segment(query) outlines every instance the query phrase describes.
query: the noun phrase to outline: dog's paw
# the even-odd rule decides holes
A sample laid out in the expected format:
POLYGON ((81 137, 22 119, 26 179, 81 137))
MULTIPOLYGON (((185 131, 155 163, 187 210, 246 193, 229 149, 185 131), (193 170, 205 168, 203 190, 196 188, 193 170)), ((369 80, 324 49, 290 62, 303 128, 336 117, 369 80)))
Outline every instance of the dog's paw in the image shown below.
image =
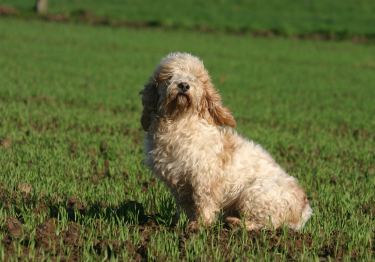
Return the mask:
POLYGON ((232 228, 237 228, 242 227, 242 222, 239 218, 227 216, 223 218, 223 221, 227 227, 232 228))
POLYGON ((191 221, 193 222, 189 222, 188 227, 188 231, 191 232, 198 232, 200 228, 200 224, 199 221, 191 221))
POLYGON ((262 226, 251 221, 246 221, 244 222, 240 219, 236 217, 232 217, 228 216, 224 218, 223 217, 223 222, 224 222, 226 227, 233 229, 236 228, 240 228, 245 227, 247 231, 256 230, 260 229, 262 226))

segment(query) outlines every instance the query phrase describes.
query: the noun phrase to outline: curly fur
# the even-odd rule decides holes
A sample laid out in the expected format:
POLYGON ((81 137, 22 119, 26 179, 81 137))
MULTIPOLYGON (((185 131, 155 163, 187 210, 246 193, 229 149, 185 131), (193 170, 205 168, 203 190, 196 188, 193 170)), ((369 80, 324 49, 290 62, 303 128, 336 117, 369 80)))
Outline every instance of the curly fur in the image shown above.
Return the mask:
POLYGON ((246 228, 250 230, 270 226, 270 220, 275 229, 283 223, 296 230, 300 230, 305 224, 312 214, 312 210, 302 188, 298 184, 297 179, 287 174, 261 146, 239 135, 234 131, 235 121, 229 110, 222 105, 220 96, 214 88, 209 75, 202 62, 196 57, 186 53, 172 53, 161 60, 153 75, 140 93, 142 97, 143 111, 141 122, 143 129, 147 131, 145 143, 146 164, 169 188, 178 206, 182 208, 193 222, 201 218, 207 223, 214 222, 215 214, 223 210, 229 222, 240 224, 240 216, 245 218, 246 228), (179 86, 180 83, 187 83, 190 89, 184 93, 179 86))

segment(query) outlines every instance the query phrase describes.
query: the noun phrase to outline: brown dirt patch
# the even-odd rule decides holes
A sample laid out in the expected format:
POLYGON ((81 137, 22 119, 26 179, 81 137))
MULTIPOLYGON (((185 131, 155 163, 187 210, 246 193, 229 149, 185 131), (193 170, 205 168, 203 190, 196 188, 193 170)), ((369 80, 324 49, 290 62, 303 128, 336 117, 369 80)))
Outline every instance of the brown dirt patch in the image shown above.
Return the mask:
POLYGON ((0 6, 0 16, 13 15, 17 13, 18 13, 16 9, 15 8, 4 5, 2 6, 0 6))
POLYGON ((371 216, 375 216, 375 201, 371 200, 370 199, 369 203, 365 204, 362 205, 362 211, 363 213, 371 216))
MULTIPOLYGON (((56 256, 60 256, 62 261, 78 261, 79 250, 76 247, 83 245, 77 241, 79 240, 81 226, 73 222, 70 222, 67 230, 62 229, 62 231, 56 231, 56 226, 57 220, 53 218, 43 223, 39 224, 35 229, 34 242, 35 240, 35 257, 42 260, 43 254, 40 250, 44 250, 44 253, 48 252, 52 260, 56 259, 56 256), (61 248, 60 243, 63 243, 65 247, 67 246, 73 248, 68 260, 65 256, 65 254, 61 248)), ((5 258, 6 262, 10 257, 15 257, 14 243, 20 242, 22 248, 23 254, 20 258, 24 259, 23 255, 26 255, 26 258, 31 259, 28 257, 30 246, 30 236, 21 223, 17 218, 8 215, 6 225, 6 234, 3 243, 5 247, 5 258)))
POLYGON ((16 218, 12 216, 8 215, 7 218, 5 226, 6 233, 7 232, 11 238, 20 238, 25 230, 21 222, 16 218))
POLYGON ((142 182, 142 189, 144 192, 148 191, 149 188, 151 188, 155 187, 156 182, 155 178, 151 178, 150 180, 146 181, 146 180, 142 182))
POLYGON ((45 15, 45 19, 49 21, 59 22, 63 22, 68 20, 70 18, 67 15, 63 14, 53 14, 49 15, 45 15))
MULTIPOLYGON (((90 232, 90 228, 82 228, 77 217, 77 209, 80 215, 95 217, 94 213, 112 211, 120 218, 128 219, 128 212, 138 211, 138 221, 136 225, 129 225, 130 239, 141 239, 137 247, 130 241, 121 241, 104 237, 100 227, 104 222, 98 219, 93 219, 96 229, 93 248, 99 256, 116 256, 125 249, 134 261, 147 261, 153 246, 153 237, 158 231, 165 230, 177 233, 179 242, 178 247, 180 254, 180 260, 186 260, 186 249, 192 245, 203 234, 207 234, 207 248, 219 248, 225 261, 232 261, 237 259, 246 260, 246 257, 238 257, 231 253, 234 244, 246 251, 250 251, 258 248, 260 252, 266 252, 270 254, 279 254, 272 258, 276 261, 280 260, 280 254, 290 260, 299 260, 301 255, 306 249, 314 248, 313 236, 309 233, 299 233, 289 229, 279 229, 262 232, 258 231, 243 232, 240 227, 226 223, 210 228, 201 229, 192 227, 182 229, 174 225, 168 227, 160 223, 159 215, 146 215, 142 204, 135 201, 129 201, 115 207, 102 202, 84 203, 74 196, 67 197, 65 202, 62 196, 52 196, 46 202, 56 206, 49 206, 41 199, 38 207, 33 210, 36 216, 45 216, 45 222, 39 224, 34 228, 28 230, 22 218, 8 215, 4 224, 0 226, 5 231, 5 236, 0 244, 4 246, 5 252, 5 261, 16 256, 15 243, 21 246, 23 254, 29 254, 31 243, 35 244, 35 259, 42 259, 42 249, 54 261, 60 256, 61 261, 79 261, 82 255, 83 246, 85 245, 86 237, 90 232), (62 226, 57 220, 61 203, 66 203, 66 211, 68 215, 67 226, 62 226), (66 247, 69 247, 71 251, 68 258, 66 254, 66 247), (135 228, 139 230, 137 236, 133 234, 135 228), (30 239, 35 231, 34 240, 30 239), (241 241, 245 236, 246 242, 241 241)), ((344 257, 350 257, 355 260, 359 254, 354 247, 350 254, 345 240, 348 236, 340 231, 336 230, 330 233, 329 241, 324 238, 322 244, 316 251, 320 261, 326 261, 330 259, 336 261, 342 261, 344 257)), ((12 196, 6 193, 7 189, 0 184, 0 196, 4 201, 4 207, 8 209, 8 204, 18 206, 18 200, 11 199, 15 193, 19 195, 18 191, 24 191, 22 196, 27 200, 30 196, 26 195, 31 186, 23 182, 18 182, 11 192, 12 196)), ((371 199, 367 204, 363 204, 358 211, 373 216, 375 212, 375 204, 371 199)), ((147 184, 146 189, 154 185, 155 181, 143 181, 147 184)), ((216 259, 208 257, 208 261, 216 259)), ((335 177, 330 178, 335 181, 335 177)))
POLYGON ((373 167, 368 168, 368 173, 372 175, 373 174, 375 174, 375 166, 371 166, 373 167))
POLYGON ((7 150, 11 149, 12 143, 13 145, 13 140, 11 138, 5 137, 7 138, 2 139, 0 143, 0 144, 5 152, 6 149, 7 150))
POLYGON ((16 190, 17 190, 27 195, 30 193, 32 187, 31 186, 31 185, 21 181, 20 180, 17 184, 16 190))
MULTIPOLYGON (((312 245, 312 239, 311 234, 304 233, 304 234, 295 232, 292 230, 286 230, 285 233, 282 229, 278 229, 275 231, 270 231, 266 232, 266 237, 264 240, 260 231, 251 231, 247 232, 247 241, 245 245, 241 245, 241 238, 243 237, 243 233, 241 229, 236 231, 234 234, 230 229, 225 228, 219 233, 217 230, 211 231, 206 242, 213 243, 214 247, 219 247, 225 257, 225 261, 229 261, 236 260, 238 257, 231 255, 232 246, 236 243, 239 247, 240 245, 247 251, 259 247, 261 252, 265 251, 270 252, 278 251, 278 253, 285 252, 289 259, 298 258, 304 249, 310 248, 312 245), (220 234, 220 238, 216 237, 220 234)), ((185 246, 189 241, 194 241, 196 234, 188 232, 185 234, 180 236, 179 241, 181 254, 185 254, 185 246)), ((273 258, 277 260, 277 257, 273 258)))
MULTIPOLYGON (((244 236, 242 231, 239 227, 233 234, 232 228, 228 225, 224 224, 223 228, 204 229, 204 233, 208 231, 207 243, 211 243, 206 248, 219 248, 220 249, 225 261, 232 261, 240 258, 230 252, 235 244, 247 251, 259 248, 261 252, 268 252, 274 254, 282 254, 289 260, 298 260, 300 256, 306 249, 310 248, 314 246, 312 235, 308 233, 299 233, 289 229, 278 229, 274 231, 266 231, 262 237, 262 232, 256 231, 245 232, 245 236, 246 240, 245 245, 241 244, 241 240, 244 236)), ((164 228, 170 231, 177 231, 179 235, 179 248, 181 260, 186 260, 186 248, 191 245, 199 236, 201 230, 193 229, 184 232, 175 227, 166 227, 159 225, 153 217, 142 215, 140 217, 139 224, 131 227, 139 227, 139 236, 143 238, 137 247, 129 241, 119 241, 115 239, 111 239, 101 238, 101 232, 97 231, 98 237, 94 242, 94 248, 98 255, 102 255, 106 254, 109 258, 116 255, 122 250, 126 249, 134 261, 147 261, 149 249, 152 245, 152 234, 164 228)), ((57 218, 50 218, 45 222, 38 225, 35 229, 35 234, 36 258, 41 258, 42 254, 39 250, 43 249, 53 260, 60 256, 63 261, 78 261, 81 256, 81 251, 85 240, 80 238, 82 227, 75 222, 70 221, 68 228, 62 228, 56 231, 57 218), (62 243, 72 249, 71 253, 68 259, 59 244, 62 243)), ((6 235, 2 243, 5 247, 6 254, 6 258, 15 256, 14 246, 14 242, 20 241, 24 254, 28 254, 30 237, 19 219, 8 215, 5 228, 6 235)), ((336 261, 341 261, 344 255, 348 255, 348 251, 345 246, 343 234, 339 231, 334 231, 331 235, 331 239, 330 243, 324 242, 323 247, 318 250, 318 256, 321 261, 328 261, 328 257, 332 258, 336 261)), ((356 253, 355 248, 352 252, 352 258, 355 259, 356 253)), ((277 255, 273 259, 278 262, 281 258, 277 255)), ((134 207, 140 203, 133 202, 134 207)), ((214 261, 214 257, 206 259, 214 261)))

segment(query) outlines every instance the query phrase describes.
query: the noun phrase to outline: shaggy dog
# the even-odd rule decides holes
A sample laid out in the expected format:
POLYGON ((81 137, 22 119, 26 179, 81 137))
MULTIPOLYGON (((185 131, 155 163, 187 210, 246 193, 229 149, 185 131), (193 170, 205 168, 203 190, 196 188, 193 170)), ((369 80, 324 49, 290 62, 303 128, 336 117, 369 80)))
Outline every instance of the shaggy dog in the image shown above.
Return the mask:
POLYGON ((140 93, 142 97, 143 111, 141 122, 143 129, 147 131, 145 144, 146 164, 153 173, 168 186, 178 206, 184 210, 191 222, 197 224, 198 219, 203 219, 205 226, 215 220, 215 215, 222 210, 226 221, 232 224, 242 225, 240 217, 244 218, 247 230, 257 229, 271 225, 275 228, 280 227, 282 223, 297 231, 303 227, 312 214, 312 210, 302 188, 298 184, 297 179, 287 174, 261 146, 237 134, 231 127, 235 128, 235 121, 229 110, 222 105, 220 96, 215 90, 209 75, 202 62, 198 58, 186 53, 171 53, 160 61, 153 75, 140 93))

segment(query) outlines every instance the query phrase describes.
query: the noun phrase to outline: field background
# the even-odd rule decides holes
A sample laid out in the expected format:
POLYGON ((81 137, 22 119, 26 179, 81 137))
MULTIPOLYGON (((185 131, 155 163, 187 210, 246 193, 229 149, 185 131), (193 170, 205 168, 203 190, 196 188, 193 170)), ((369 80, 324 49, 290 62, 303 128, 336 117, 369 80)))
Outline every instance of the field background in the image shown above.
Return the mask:
MULTIPOLYGON (((278 34, 300 34, 319 33, 337 35, 341 37, 348 37, 354 35, 360 36, 375 37, 375 28, 374 24, 375 4, 370 0, 332 0, 328 1, 322 0, 309 1, 291 0, 278 1, 274 0, 268 0, 266 4, 263 0, 244 1, 240 0, 212 0, 202 1, 196 0, 186 1, 182 0, 168 1, 142 0, 133 1, 115 0, 106 1, 96 0, 49 0, 49 14, 61 14, 72 16, 83 14, 93 15, 113 20, 143 22, 153 25, 182 28, 197 28, 223 30, 239 32, 254 31, 271 31, 278 34)), ((0 4, 12 6, 18 9, 24 14, 33 12, 35 1, 17 0, 1 0, 0 4)))
MULTIPOLYGON (((0 5, 14 6, 23 16, 0 18, 0 260, 63 261, 104 260, 165 260, 169 261, 188 260, 240 261, 297 260, 346 261, 351 259, 368 261, 374 259, 375 225, 375 117, 375 46, 371 44, 358 44, 348 41, 317 41, 288 38, 259 38, 248 35, 231 35, 219 31, 203 33, 184 26, 179 30, 167 30, 163 27, 139 29, 71 23, 57 23, 28 19, 32 4, 22 1, 0 1, 0 5), (237 131, 267 149, 287 172, 296 177, 305 189, 315 214, 300 234, 287 230, 248 232, 220 223, 204 230, 188 231, 184 215, 176 226, 169 224, 176 208, 167 190, 143 165, 143 132, 139 122, 142 108, 138 94, 161 58, 173 51, 190 52, 202 59, 223 99, 237 120, 237 131)), ((51 13, 70 13, 83 7, 90 12, 115 19, 149 21, 169 17, 174 24, 182 15, 162 2, 156 7, 145 1, 138 5, 113 3, 105 5, 98 1, 64 1, 59 3, 51 1, 51 13)), ((375 10, 369 1, 360 1, 351 9, 349 1, 331 2, 333 10, 348 10, 329 13, 330 5, 314 2, 332 22, 332 28, 352 28, 354 34, 372 34, 374 19, 358 10, 375 10)), ((319 32, 322 20, 311 9, 292 4, 266 7, 251 1, 262 10, 260 17, 254 18, 267 30, 274 30, 275 17, 296 26, 294 30, 307 30, 303 23, 309 16, 312 32, 319 32), (286 17, 288 6, 291 15, 286 17)), ((239 3, 222 2, 206 2, 210 8, 192 4, 185 11, 202 19, 193 19, 194 23, 220 28, 231 26, 242 27, 242 22, 251 25, 251 20, 225 19, 227 15, 253 12, 239 3)))

